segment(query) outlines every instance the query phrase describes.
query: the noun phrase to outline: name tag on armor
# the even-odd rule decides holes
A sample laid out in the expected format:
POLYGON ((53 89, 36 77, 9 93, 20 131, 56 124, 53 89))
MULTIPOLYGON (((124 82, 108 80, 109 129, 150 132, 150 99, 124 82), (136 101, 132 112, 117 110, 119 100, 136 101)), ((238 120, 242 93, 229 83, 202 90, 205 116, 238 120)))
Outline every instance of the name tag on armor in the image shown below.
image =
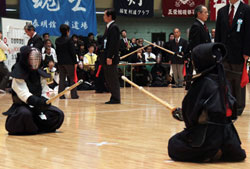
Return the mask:
POLYGON ((44 115, 42 111, 41 114, 38 116, 42 119, 40 120, 47 120, 47 118, 45 114, 44 115))

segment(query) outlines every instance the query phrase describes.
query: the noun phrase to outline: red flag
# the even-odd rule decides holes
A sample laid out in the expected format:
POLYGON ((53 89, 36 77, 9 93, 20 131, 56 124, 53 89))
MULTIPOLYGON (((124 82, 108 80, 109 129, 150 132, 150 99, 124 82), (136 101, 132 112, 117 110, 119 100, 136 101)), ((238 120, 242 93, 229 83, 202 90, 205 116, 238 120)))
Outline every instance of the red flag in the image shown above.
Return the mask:
POLYGON ((74 75, 74 82, 77 83, 78 81, 77 72, 77 68, 75 66, 74 75))
POLYGON ((186 75, 186 63, 184 63, 183 69, 182 72, 184 78, 186 75))
POLYGON ((241 84, 240 82, 241 88, 245 87, 248 82, 249 84, 249 78, 246 65, 246 61, 244 64, 241 80, 241 84))
POLYGON ((98 68, 96 75, 96 78, 98 78, 101 70, 102 65, 99 65, 98 68))

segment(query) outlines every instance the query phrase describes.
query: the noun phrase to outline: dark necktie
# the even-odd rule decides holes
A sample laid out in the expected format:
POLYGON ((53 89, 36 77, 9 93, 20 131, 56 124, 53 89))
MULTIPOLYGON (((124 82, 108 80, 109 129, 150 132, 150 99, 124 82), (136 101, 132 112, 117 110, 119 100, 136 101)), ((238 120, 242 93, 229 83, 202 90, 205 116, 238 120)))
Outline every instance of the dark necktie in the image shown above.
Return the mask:
POLYGON ((208 29, 205 23, 204 22, 204 27, 206 31, 207 33, 208 31, 208 29))
POLYGON ((232 25, 234 13, 234 6, 232 4, 231 9, 231 10, 229 14, 229 25, 231 28, 232 25))
POLYGON ((178 39, 175 39, 176 45, 178 45, 179 41, 178 43, 178 39))

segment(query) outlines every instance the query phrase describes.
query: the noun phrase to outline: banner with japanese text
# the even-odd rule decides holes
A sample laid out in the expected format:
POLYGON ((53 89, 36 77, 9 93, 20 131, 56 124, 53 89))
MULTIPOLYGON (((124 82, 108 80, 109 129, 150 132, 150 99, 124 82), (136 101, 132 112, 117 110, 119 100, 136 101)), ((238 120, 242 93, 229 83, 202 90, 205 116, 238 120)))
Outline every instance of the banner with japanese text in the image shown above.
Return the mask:
MULTIPOLYGON (((219 9, 223 7, 229 3, 229 0, 210 0, 210 19, 211 21, 215 21, 217 17, 217 13, 219 9)), ((243 3, 244 1, 247 5, 248 4, 248 0, 243 0, 243 3)))
POLYGON ((114 7, 118 15, 129 16, 146 17, 152 17, 154 14, 154 1, 152 0, 114 0, 114 7))
POLYGON ((197 5, 203 4, 203 5, 205 4, 205 0, 162 0, 162 4, 163 16, 168 16, 185 17, 189 17, 194 15, 194 10, 197 5))
POLYGON ((71 34, 74 34, 86 36, 91 32, 96 35, 97 33, 96 11, 95 4, 95 0, 20 0, 20 18, 23 19, 32 20, 32 24, 36 27, 36 31, 40 34, 46 33, 47 31, 50 35, 55 36, 59 36, 60 34, 59 28, 61 24, 65 24, 69 25, 71 30, 71 34))

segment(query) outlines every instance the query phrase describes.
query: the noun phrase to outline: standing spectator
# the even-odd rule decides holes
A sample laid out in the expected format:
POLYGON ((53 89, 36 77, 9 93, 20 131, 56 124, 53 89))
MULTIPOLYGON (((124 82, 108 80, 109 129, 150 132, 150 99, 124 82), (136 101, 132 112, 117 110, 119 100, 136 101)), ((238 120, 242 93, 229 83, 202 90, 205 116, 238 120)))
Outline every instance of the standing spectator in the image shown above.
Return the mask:
POLYGON ((106 61, 102 61, 105 59, 104 46, 104 40, 102 35, 98 35, 97 38, 97 44, 98 48, 97 53, 97 60, 95 64, 95 72, 96 76, 95 81, 95 87, 96 93, 100 93, 107 92, 107 86, 105 80, 104 74, 103 65, 105 62, 106 61))
MULTIPOLYGON (((127 33, 126 30, 122 30, 121 33, 122 40, 121 38, 120 41, 120 50, 121 56, 123 56, 129 53, 130 52, 131 44, 130 46, 130 41, 127 37, 127 33)), ((124 60, 126 61, 130 58, 128 57, 125 59, 124 60)))
MULTIPOLYGON (((64 24, 63 23, 60 27, 61 36, 58 38, 57 38, 55 43, 56 45, 56 52, 58 60, 59 76, 59 93, 63 91, 65 88, 65 81, 66 75, 70 85, 73 85, 74 83, 74 71, 77 65, 76 54, 76 53, 73 41, 69 38, 70 32, 70 28, 68 25, 64 24)), ((77 94, 77 90, 75 87, 72 91, 71 89, 71 98, 74 99, 78 99, 79 97, 77 94)), ((61 96, 60 99, 65 99, 65 96, 61 96)))
POLYGON ((186 78, 186 90, 188 90, 190 88, 191 84, 190 80, 191 80, 193 72, 193 67, 191 57, 191 53, 194 47, 195 47, 200 44, 205 43, 210 43, 211 41, 209 33, 207 27, 205 23, 207 21, 208 17, 208 12, 207 8, 203 5, 198 5, 195 9, 194 14, 195 12, 195 20, 189 32, 189 41, 188 52, 186 56, 187 61, 186 68, 187 75, 186 78))
POLYGON ((137 47, 136 38, 132 38, 131 41, 131 46, 132 48, 136 48, 137 47))
POLYGON ((120 37, 119 35, 120 33, 118 25, 115 23, 116 15, 114 9, 106 9, 103 16, 104 22, 108 24, 107 25, 104 36, 104 51, 105 53, 103 66, 104 68, 105 79, 107 83, 109 89, 111 93, 111 97, 109 101, 104 104, 120 104, 121 101, 120 96, 120 86, 119 82, 117 65, 119 62, 119 43, 120 37))
POLYGON ((174 30, 174 35, 175 39, 174 40, 170 42, 170 50, 176 53, 174 54, 176 55, 171 56, 171 63, 173 71, 175 81, 175 85, 171 86, 174 88, 178 87, 181 88, 183 87, 183 80, 184 80, 182 72, 183 72, 184 59, 177 56, 177 54, 184 56, 185 51, 186 52, 188 44, 186 40, 180 37, 181 35, 180 29, 176 28, 174 30))
POLYGON ((34 47, 40 50, 40 53, 43 46, 43 42, 42 39, 37 33, 36 31, 35 33, 35 27, 32 25, 28 25, 27 28, 26 32, 27 34, 30 38, 28 42, 28 46, 34 47))
MULTIPOLYGON (((45 43, 46 40, 50 40, 50 34, 48 33, 44 33, 43 36, 43 42, 45 43)), ((54 48, 55 48, 52 42, 51 43, 51 47, 54 48)))
POLYGON ((89 46, 89 45, 93 44, 96 49, 97 43, 94 38, 94 34, 90 32, 88 35, 88 38, 86 42, 85 48, 87 49, 89 46))
POLYGON ((6 46, 2 40, 2 31, 0 31, 0 93, 5 93, 5 89, 6 89, 9 78, 9 71, 5 64, 4 65, 4 61, 8 58, 6 58, 5 51, 9 51, 10 53, 10 49, 6 46))
POLYGON ((239 0, 230 0, 230 4, 225 6, 218 11, 216 26, 216 30, 215 41, 217 42, 221 42, 225 44, 228 51, 228 53, 224 63, 225 73, 226 71, 226 76, 232 87, 232 92, 234 97, 236 97, 237 103, 237 115, 241 115, 245 107, 246 87, 241 88, 240 84, 244 62, 246 62, 250 55, 250 40, 249 42, 250 36, 250 7, 239 0))
MULTIPOLYGON (((168 43, 167 41, 164 45, 164 49, 165 48, 169 50, 170 50, 170 43, 173 39, 174 41, 174 33, 171 32, 169 35, 169 38, 168 43)), ((162 55, 162 62, 169 62, 170 61, 169 54, 168 53, 164 51, 162 55)))

